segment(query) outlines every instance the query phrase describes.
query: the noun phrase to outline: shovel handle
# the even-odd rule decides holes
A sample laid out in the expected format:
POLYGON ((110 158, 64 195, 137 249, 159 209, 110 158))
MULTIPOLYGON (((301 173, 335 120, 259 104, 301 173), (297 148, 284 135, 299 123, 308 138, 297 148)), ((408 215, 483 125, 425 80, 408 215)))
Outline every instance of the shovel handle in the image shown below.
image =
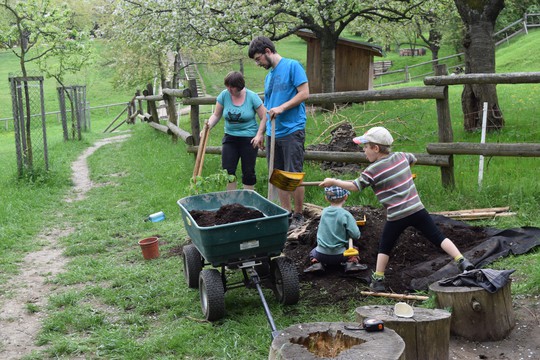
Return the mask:
POLYGON ((208 124, 205 124, 203 130, 203 135, 198 147, 197 155, 194 168, 193 176, 193 180, 196 180, 196 177, 201 175, 205 154, 208 137, 210 128, 208 124))
POLYGON ((300 183, 299 187, 300 186, 318 186, 322 183, 319 181, 315 181, 317 182, 304 182, 300 183))
POLYGON ((351 238, 349 238, 349 248, 342 254, 346 257, 358 256, 359 254, 358 250, 355 249, 353 245, 353 239, 351 238))

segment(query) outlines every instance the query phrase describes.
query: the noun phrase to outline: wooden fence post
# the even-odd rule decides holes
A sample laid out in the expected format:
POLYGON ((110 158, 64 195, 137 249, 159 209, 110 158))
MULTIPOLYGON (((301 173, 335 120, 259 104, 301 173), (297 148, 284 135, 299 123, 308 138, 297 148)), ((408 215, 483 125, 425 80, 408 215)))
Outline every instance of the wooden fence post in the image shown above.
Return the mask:
MULTIPOLYGON (((158 124, 159 124, 159 116, 157 112, 157 109, 155 101, 151 100, 147 100, 147 110, 150 115, 151 113, 152 121, 158 124)), ((147 84, 147 89, 142 93, 146 96, 149 96, 154 95, 153 92, 153 88, 151 84, 147 84)))
MULTIPOLYGON (((445 99, 436 99, 436 103, 438 123, 438 128, 439 142, 444 143, 453 142, 453 133, 450 114, 450 110, 448 98, 448 88, 447 85, 444 89, 445 99)), ((441 178, 443 187, 448 188, 455 188, 455 183, 454 172, 453 155, 450 155, 449 160, 449 167, 441 167, 441 178)), ((447 68, 445 64, 439 64, 435 69, 435 76, 447 75, 447 68)))
POLYGON ((406 83, 410 81, 409 69, 407 65, 405 65, 404 70, 405 79, 404 80, 406 83))
MULTIPOLYGON (((191 105, 190 113, 190 117, 192 134, 195 140, 195 144, 198 145, 200 144, 200 139, 199 134, 200 134, 199 111, 199 105, 191 105)), ((190 79, 189 82, 190 98, 194 98, 198 97, 198 93, 195 79, 190 79)))
MULTIPOLYGON (((137 100, 138 106, 138 111, 134 101, 133 100, 134 111, 135 109, 134 113, 137 113, 142 115, 144 113, 143 108, 142 100, 138 99, 140 100, 137 100)), ((139 90, 137 90, 135 94, 136 97, 141 95, 141 91, 139 90)))
MULTIPOLYGON (((163 92, 163 96, 167 106, 168 119, 170 123, 175 124, 173 125, 178 126, 177 119, 176 102, 176 98, 164 93, 163 92)), ((172 136, 173 143, 176 143, 178 141, 178 137, 173 131, 172 136)), ((170 85, 170 82, 167 83, 170 85)))

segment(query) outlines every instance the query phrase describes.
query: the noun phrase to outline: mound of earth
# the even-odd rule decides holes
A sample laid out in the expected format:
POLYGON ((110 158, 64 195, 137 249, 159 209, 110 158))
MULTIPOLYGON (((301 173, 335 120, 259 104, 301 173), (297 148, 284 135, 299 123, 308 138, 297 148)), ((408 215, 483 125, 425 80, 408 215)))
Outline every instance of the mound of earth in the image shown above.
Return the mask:
MULTIPOLYGON (((345 275, 341 267, 333 268, 327 267, 325 272, 320 274, 303 273, 303 269, 309 266, 309 253, 316 245, 316 236, 319 218, 311 218, 306 229, 295 241, 287 241, 284 251, 285 255, 294 261, 300 273, 301 281, 308 283, 311 288, 316 288, 327 295, 329 304, 346 298, 356 291, 358 287, 363 287, 367 285, 371 274, 375 267, 378 250, 378 245, 385 220, 385 210, 381 208, 363 207, 345 207, 358 220, 365 215, 367 220, 365 225, 360 227, 361 233, 360 240, 353 243, 359 248, 361 262, 368 265, 368 269, 352 275, 345 275)), ((386 281, 388 289, 397 293, 406 293, 418 290, 411 287, 410 282, 424 272, 427 276, 453 261, 442 249, 433 245, 421 234, 413 228, 408 228, 401 236, 393 250, 386 272, 386 281), (423 269, 417 269, 421 264, 425 265, 423 269)), ((463 253, 484 241, 491 235, 482 228, 471 226, 464 223, 454 222, 440 222, 434 219, 443 233, 454 242, 463 253)))
MULTIPOLYGON (((306 150, 315 151, 349 152, 362 152, 361 148, 351 140, 356 137, 356 133, 350 123, 344 123, 339 125, 330 132, 331 138, 330 142, 327 144, 315 144, 306 146, 306 150)), ((341 162, 336 162, 324 161, 320 163, 321 168, 325 170, 329 170, 337 174, 350 173, 359 173, 361 169, 361 166, 357 164, 352 164, 341 162)))

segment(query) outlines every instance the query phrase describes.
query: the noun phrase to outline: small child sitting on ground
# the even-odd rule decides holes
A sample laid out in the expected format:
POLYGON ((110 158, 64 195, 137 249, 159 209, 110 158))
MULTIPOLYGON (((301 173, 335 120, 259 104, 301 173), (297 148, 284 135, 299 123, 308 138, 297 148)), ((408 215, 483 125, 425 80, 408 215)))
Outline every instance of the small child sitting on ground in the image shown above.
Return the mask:
POLYGON ((324 188, 326 200, 331 204, 322 211, 317 233, 317 246, 310 252, 311 264, 304 272, 321 272, 325 270, 325 265, 344 265, 346 273, 368 269, 366 265, 360 264, 358 256, 345 257, 343 253, 347 250, 349 238, 356 239, 360 238, 360 231, 352 214, 343 208, 343 206, 350 192, 338 186, 332 186, 324 188))

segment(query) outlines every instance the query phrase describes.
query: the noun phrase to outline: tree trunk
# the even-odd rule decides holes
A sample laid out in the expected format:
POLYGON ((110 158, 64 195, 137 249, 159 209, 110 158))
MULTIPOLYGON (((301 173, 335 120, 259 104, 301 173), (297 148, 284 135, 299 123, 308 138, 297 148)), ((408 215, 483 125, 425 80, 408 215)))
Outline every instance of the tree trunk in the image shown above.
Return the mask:
POLYGON ((335 54, 337 43, 334 39, 324 35, 321 39, 321 73, 322 85, 321 83, 323 93, 329 93, 334 92, 335 88, 335 54))
MULTIPOLYGON (((432 60, 438 60, 438 54, 440 49, 440 45, 442 40, 442 34, 437 30, 433 28, 432 27, 429 31, 428 45, 432 54, 432 60)), ((438 61, 434 61, 432 64, 432 68, 434 72, 439 64, 438 61)))
MULTIPOLYGON (((330 36, 324 35, 320 38, 321 42, 320 48, 321 54, 320 53, 321 61, 321 89, 322 93, 330 93, 335 92, 335 57, 337 44, 337 40, 330 36)), ((333 110, 333 104, 324 104, 323 107, 328 110, 333 110)))
MULTIPOLYGON (((493 39, 493 33, 496 20, 500 12, 504 7, 504 0, 485 0, 481 1, 463 0, 455 0, 456 7, 466 28, 466 34, 463 41, 465 53, 465 70, 466 74, 475 73, 495 73, 495 43, 493 39)), ((496 85, 492 84, 475 85, 465 84, 462 96, 462 107, 464 115, 464 130, 473 131, 482 127, 482 111, 484 102, 488 102, 487 129, 491 131, 503 128, 504 124, 504 119, 498 103, 496 85)))
POLYGON ((175 89, 179 88, 179 84, 181 63, 181 55, 179 47, 177 47, 175 53, 174 63, 173 70, 172 87, 175 89))

